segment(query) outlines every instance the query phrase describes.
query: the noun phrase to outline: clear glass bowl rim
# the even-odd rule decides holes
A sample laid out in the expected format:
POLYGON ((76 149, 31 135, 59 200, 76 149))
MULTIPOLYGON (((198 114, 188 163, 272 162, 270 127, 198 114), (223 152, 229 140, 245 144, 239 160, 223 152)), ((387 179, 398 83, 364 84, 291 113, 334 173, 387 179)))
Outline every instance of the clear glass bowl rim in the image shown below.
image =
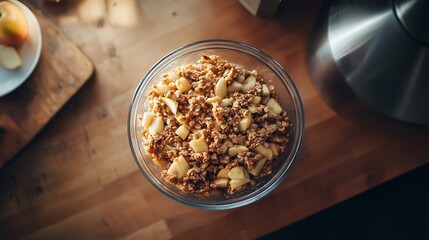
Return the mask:
MULTIPOLYGON (((267 54, 255 47, 241 42, 231 40, 219 39, 209 39, 191 43, 178 48, 170 52, 155 63, 144 76, 140 81, 134 93, 129 107, 127 124, 128 136, 131 151, 135 161, 142 173, 151 184, 162 193, 168 197, 176 201, 186 205, 205 209, 218 210, 228 209, 240 207, 256 201, 266 195, 278 186, 283 180, 295 162, 303 142, 304 132, 304 111, 302 102, 299 94, 290 76, 280 64, 267 54), (138 141, 133 141, 133 137, 136 138, 135 134, 136 126, 134 120, 137 116, 138 107, 140 99, 146 87, 157 73, 174 60, 188 53, 205 50, 206 49, 223 49, 236 51, 245 54, 247 54, 261 61, 266 61, 267 66, 278 75, 280 79, 288 90, 294 107, 297 121, 293 124, 298 125, 295 133, 297 137, 293 142, 292 151, 288 156, 289 161, 281 167, 282 169, 266 183, 252 193, 239 198, 239 201, 230 201, 223 203, 211 204, 192 201, 182 198, 172 190, 165 186, 165 188, 158 185, 163 183, 158 180, 156 176, 151 176, 149 167, 145 164, 145 160, 140 161, 136 152, 138 141), (159 182, 157 184, 154 179, 159 182)), ((176 191, 181 191, 177 188, 176 191)))

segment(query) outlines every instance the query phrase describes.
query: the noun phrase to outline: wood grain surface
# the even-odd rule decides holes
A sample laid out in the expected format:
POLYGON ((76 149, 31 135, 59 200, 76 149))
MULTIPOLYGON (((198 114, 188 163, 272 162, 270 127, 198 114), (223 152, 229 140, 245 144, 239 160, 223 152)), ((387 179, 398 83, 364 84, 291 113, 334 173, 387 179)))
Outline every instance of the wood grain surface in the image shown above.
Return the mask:
POLYGON ((26 82, 16 90, 8 95, 0 98, 0 168, 8 161, 32 139, 62 107, 81 87, 89 78, 93 72, 93 68, 92 64, 84 54, 38 11, 33 11, 38 19, 42 32, 42 52, 37 66, 34 71, 26 82))
POLYGON ((429 133, 427 129, 399 125, 394 128, 370 128, 340 117, 323 102, 315 91, 308 77, 307 48, 313 25, 321 5, 321 1, 285 1, 276 17, 270 20, 252 16, 237 1, 223 0, 179 0, 175 1, 99 0, 63 1, 57 5, 49 5, 35 0, 31 1, 74 42, 79 46, 95 65, 96 73, 94 81, 88 82, 31 143, 0 171, 0 239, 28 238, 35 239, 253 239, 297 221, 415 168, 429 162, 429 133), (128 109, 133 91, 144 74, 161 57, 176 48, 194 41, 209 38, 220 38, 237 40, 256 46, 270 55, 286 68, 297 86, 304 104, 306 121, 304 144, 298 160, 282 184, 264 198, 248 206, 224 211, 209 211, 185 206, 168 198, 156 190, 139 171, 129 149, 126 126, 128 109))

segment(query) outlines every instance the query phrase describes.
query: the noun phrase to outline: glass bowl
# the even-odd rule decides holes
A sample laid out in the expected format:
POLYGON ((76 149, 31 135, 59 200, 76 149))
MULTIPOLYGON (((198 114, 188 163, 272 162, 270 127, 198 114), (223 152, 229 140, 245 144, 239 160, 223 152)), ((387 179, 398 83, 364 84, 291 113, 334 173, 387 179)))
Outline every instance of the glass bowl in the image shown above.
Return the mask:
POLYGON ((181 47, 173 51, 162 58, 152 67, 139 83, 132 98, 128 118, 128 136, 131 149, 136 162, 141 171, 151 184, 167 196, 179 202, 190 206, 208 209, 228 209, 242 206, 253 202, 265 196, 281 183, 296 159, 303 140, 304 128, 304 115, 302 103, 298 92, 287 72, 271 57, 254 47, 239 42, 227 40, 204 40, 181 47), (144 141, 140 135, 141 129, 138 118, 147 110, 147 97, 152 87, 162 79, 162 75, 171 71, 179 66, 194 63, 201 57, 202 53, 218 55, 229 62, 249 70, 256 70, 275 87, 282 107, 287 111, 292 124, 289 143, 288 141, 285 153, 278 158, 273 168, 272 174, 261 179, 256 186, 248 188, 236 194, 224 196, 214 196, 206 197, 184 192, 161 177, 161 170, 146 153, 143 146, 144 141))

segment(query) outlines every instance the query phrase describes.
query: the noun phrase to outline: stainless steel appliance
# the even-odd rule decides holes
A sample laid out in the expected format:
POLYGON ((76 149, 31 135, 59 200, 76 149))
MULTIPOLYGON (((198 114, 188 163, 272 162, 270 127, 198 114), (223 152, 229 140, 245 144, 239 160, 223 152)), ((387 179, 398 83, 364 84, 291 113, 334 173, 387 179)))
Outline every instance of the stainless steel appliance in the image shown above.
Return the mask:
POLYGON ((344 115, 360 118, 374 117, 379 113, 406 122, 423 125, 429 125, 429 0, 332 0, 326 2, 322 8, 320 16, 316 24, 314 34, 310 42, 309 59, 310 76, 314 85, 324 99, 338 112, 344 115))

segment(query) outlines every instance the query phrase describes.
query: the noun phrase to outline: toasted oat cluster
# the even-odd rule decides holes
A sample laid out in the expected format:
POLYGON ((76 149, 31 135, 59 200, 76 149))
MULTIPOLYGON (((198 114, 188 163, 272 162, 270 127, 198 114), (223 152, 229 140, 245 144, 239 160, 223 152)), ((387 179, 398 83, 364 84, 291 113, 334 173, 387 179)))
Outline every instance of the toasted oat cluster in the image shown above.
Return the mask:
POLYGON ((256 185, 258 180, 272 173, 273 165, 277 157, 283 153, 289 137, 290 124, 288 116, 279 103, 274 87, 255 71, 250 71, 228 62, 215 55, 203 55, 197 63, 179 67, 170 73, 164 75, 162 80, 154 86, 148 97, 148 111, 140 117, 145 149, 155 163, 163 169, 162 176, 184 191, 206 196, 224 194, 231 194, 256 185))

